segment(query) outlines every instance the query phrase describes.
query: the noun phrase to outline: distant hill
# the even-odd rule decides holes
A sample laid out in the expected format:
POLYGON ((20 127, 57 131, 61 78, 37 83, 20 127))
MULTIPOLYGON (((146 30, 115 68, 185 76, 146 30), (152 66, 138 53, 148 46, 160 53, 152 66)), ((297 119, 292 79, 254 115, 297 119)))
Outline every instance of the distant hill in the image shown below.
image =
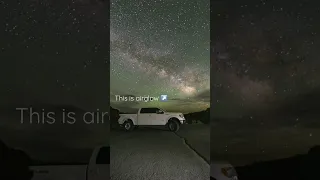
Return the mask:
POLYGON ((279 109, 277 109, 276 113, 283 113, 295 115, 299 116, 312 115, 320 116, 319 106, 320 108, 320 89, 317 89, 310 92, 296 96, 288 98, 286 100, 279 109))
MULTIPOLYGON (((196 112, 185 114, 184 115, 188 123, 191 123, 193 119, 194 120, 198 120, 205 124, 209 124, 210 122, 210 108, 207 109, 203 111, 197 112, 196 112)), ((113 125, 117 125, 117 121, 119 117, 119 114, 123 114, 118 109, 111 107, 110 108, 110 118, 111 126, 113 125)))
POLYGON ((314 146, 309 150, 308 154, 298 155, 288 158, 276 160, 255 163, 250 165, 236 167, 236 170, 239 176, 239 179, 248 180, 304 180, 319 179, 318 174, 318 170, 320 159, 320 146, 314 146))
POLYGON ((57 111, 60 112, 64 110, 66 112, 85 112, 85 110, 73 105, 63 104, 46 104, 42 105, 38 105, 32 106, 33 110, 37 111, 41 111, 43 109, 48 112, 48 111, 57 112, 57 111))
POLYGON ((259 114, 259 119, 265 119, 264 123, 276 124, 279 126, 292 126, 297 125, 302 127, 313 128, 320 127, 320 123, 317 118, 320 117, 320 113, 319 109, 320 105, 320 89, 316 89, 307 93, 301 94, 294 96, 288 97, 283 101, 278 103, 278 104, 275 108, 270 110, 267 114, 259 114))
POLYGON ((210 122, 210 108, 207 108, 206 110, 198 112, 196 112, 185 114, 184 115, 188 123, 190 123, 194 120, 198 120, 205 124, 209 124, 210 122))
POLYGON ((63 111, 67 113, 68 112, 73 112, 77 114, 81 114, 85 112, 85 110, 73 105, 63 104, 55 104, 39 103, 35 103, 37 104, 21 105, 8 105, 8 107, 0 107, 0 114, 3 115, 16 116, 20 116, 20 112, 23 111, 25 115, 29 114, 31 112, 35 112, 39 113, 46 112, 44 113, 53 112, 56 114, 61 114, 63 111))

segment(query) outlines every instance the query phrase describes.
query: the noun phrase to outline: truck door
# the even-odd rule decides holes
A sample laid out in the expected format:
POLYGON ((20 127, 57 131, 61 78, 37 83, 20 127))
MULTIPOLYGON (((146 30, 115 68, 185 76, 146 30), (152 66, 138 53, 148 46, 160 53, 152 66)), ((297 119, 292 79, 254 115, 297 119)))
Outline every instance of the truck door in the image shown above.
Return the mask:
POLYGON ((104 146, 103 147, 97 148, 94 152, 91 158, 88 168, 87 180, 105 180, 110 178, 110 147, 104 146))
POLYGON ((141 125, 152 125, 152 123, 151 122, 153 117, 151 116, 153 115, 152 112, 152 108, 141 108, 139 113, 138 116, 138 123, 136 124, 141 125))
MULTIPOLYGON (((141 109, 142 112, 146 112, 142 114, 142 124, 139 123, 139 125, 165 125, 165 121, 163 113, 165 112, 162 111, 158 108, 145 108, 141 109), (160 113, 161 111, 162 113, 160 113), (147 110, 144 110, 145 109, 147 110)), ((140 118, 140 116, 138 119, 139 122, 140 118)), ((141 111, 140 114, 141 116, 141 111)))
POLYGON ((165 113, 162 109, 156 108, 155 109, 156 113, 154 113, 153 124, 156 125, 165 125, 167 121, 165 120, 167 120, 165 115, 163 114, 165 113))

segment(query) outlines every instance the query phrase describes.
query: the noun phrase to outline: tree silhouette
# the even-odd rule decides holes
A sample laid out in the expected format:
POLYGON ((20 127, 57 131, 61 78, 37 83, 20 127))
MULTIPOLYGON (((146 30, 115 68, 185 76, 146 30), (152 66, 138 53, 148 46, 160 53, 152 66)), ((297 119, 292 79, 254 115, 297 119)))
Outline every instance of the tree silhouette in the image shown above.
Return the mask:
POLYGON ((29 166, 31 162, 31 160, 29 156, 24 152, 22 150, 18 150, 10 148, 2 141, 0 139, 0 179, 3 180, 30 180, 33 176, 33 174, 31 170, 30 172, 29 166))

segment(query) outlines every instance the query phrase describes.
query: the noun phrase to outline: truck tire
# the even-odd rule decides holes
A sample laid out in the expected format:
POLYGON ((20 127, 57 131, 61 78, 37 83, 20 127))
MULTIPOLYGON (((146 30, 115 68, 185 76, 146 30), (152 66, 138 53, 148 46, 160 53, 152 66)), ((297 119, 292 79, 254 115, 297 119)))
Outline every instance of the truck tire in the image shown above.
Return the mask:
POLYGON ((169 130, 173 132, 177 132, 179 130, 180 126, 179 122, 178 122, 175 120, 169 120, 168 124, 167 125, 169 130))
POLYGON ((123 126, 126 131, 132 131, 134 128, 133 122, 130 120, 128 120, 124 122, 123 125, 123 126))

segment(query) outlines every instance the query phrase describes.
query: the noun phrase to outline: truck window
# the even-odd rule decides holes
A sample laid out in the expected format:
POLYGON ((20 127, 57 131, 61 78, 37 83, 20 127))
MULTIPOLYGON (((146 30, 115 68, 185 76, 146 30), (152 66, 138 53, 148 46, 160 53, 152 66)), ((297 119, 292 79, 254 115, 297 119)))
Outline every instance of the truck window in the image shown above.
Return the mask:
POLYGON ((156 112, 160 110, 157 108, 150 108, 150 112, 148 113, 158 113, 156 112))
POLYGON ((154 113, 158 113, 156 112, 160 109, 158 108, 142 108, 140 112, 141 113, 149 113, 147 114, 154 113))
POLYGON ((150 110, 149 109, 151 108, 142 108, 140 111, 140 113, 151 113, 149 112, 150 110))
POLYGON ((110 147, 101 147, 96 159, 96 164, 110 164, 110 147))

